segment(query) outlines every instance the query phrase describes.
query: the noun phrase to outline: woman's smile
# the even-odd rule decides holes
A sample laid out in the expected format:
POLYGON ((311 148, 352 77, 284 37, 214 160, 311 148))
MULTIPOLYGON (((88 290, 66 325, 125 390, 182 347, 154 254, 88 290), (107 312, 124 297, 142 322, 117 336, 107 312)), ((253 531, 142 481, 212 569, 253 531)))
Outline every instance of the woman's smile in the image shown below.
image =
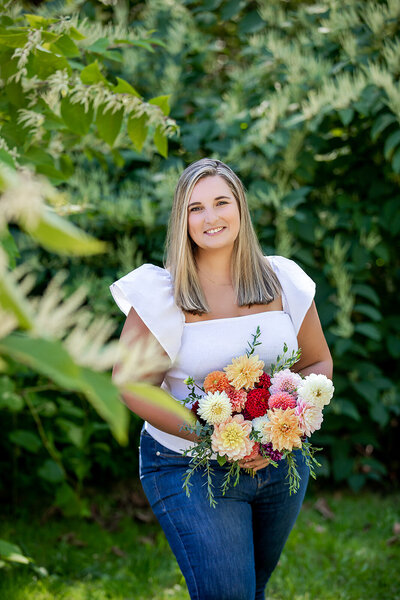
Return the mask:
POLYGON ((188 205, 188 232, 190 237, 199 249, 218 249, 232 247, 238 235, 240 227, 240 215, 237 201, 226 181, 221 176, 208 176, 199 180, 194 187, 188 205))

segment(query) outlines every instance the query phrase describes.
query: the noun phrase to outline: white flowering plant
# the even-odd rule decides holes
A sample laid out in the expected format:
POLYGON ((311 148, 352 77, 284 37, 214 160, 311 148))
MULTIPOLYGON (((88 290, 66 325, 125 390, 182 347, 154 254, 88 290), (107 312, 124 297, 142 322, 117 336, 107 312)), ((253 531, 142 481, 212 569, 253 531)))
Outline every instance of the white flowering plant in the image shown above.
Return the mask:
MULTIPOLYGON (((288 471, 289 494, 298 492, 301 478, 297 468, 295 449, 300 450, 312 477, 316 477, 315 468, 320 466, 314 455, 320 449, 313 447, 307 438, 322 425, 323 409, 331 400, 334 389, 332 381, 322 374, 311 374, 304 377, 290 370, 301 356, 301 349, 290 351, 284 343, 283 352, 271 366, 269 374, 264 371, 264 363, 255 352, 261 333, 258 326, 244 355, 234 358, 231 363, 222 370, 209 373, 201 386, 190 376, 185 381, 190 393, 182 402, 189 406, 196 418, 196 424, 182 426, 185 431, 196 433, 198 440, 193 446, 183 451, 183 455, 190 455, 191 460, 184 476, 183 487, 189 497, 192 476, 196 470, 203 468, 207 479, 207 492, 211 507, 216 506, 213 490, 213 469, 211 461, 216 459, 220 466, 228 465, 221 487, 222 494, 225 494, 232 481, 234 486, 239 482, 241 471, 240 462, 260 456, 268 459, 268 466, 278 467, 279 461, 286 459, 288 471)), ((253 469, 244 469, 249 474, 254 476, 253 469)))

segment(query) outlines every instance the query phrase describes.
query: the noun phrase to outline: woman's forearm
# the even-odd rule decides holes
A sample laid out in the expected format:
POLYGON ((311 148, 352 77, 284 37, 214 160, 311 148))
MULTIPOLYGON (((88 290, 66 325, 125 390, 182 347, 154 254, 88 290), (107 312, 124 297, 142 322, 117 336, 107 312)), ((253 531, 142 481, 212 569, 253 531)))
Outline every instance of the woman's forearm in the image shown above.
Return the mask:
MULTIPOLYGON (((301 368, 297 372, 304 376, 308 375, 312 373, 318 374, 322 374, 331 379, 333 371, 333 365, 331 360, 323 360, 301 368)), ((296 371, 295 367, 293 370, 296 371)))
POLYGON ((186 440, 193 441, 198 441, 198 438, 196 434, 181 430, 181 427, 186 424, 181 418, 169 412, 151 404, 147 401, 129 393, 123 393, 122 397, 127 407, 144 420, 148 422, 155 427, 166 433, 174 435, 186 440))

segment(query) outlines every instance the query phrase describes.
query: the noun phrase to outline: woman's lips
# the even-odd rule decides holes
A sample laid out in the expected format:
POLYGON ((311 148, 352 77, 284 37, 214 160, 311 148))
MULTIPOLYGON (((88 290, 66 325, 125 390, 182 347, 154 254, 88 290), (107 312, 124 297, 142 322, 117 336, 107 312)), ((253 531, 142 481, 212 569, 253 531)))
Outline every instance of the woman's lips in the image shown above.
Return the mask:
POLYGON ((216 228, 212 228, 203 232, 207 235, 212 236, 216 235, 221 232, 226 228, 224 227, 218 227, 216 228))

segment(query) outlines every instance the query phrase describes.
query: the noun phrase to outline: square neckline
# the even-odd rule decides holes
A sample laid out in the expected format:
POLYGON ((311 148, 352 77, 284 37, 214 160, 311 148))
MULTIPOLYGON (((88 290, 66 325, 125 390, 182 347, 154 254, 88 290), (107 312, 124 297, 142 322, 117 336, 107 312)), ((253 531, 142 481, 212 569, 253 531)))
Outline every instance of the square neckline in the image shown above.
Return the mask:
MULTIPOLYGON (((189 325, 194 325, 202 323, 209 323, 235 320, 258 316, 267 314, 271 313, 272 314, 276 313, 281 314, 289 314, 283 310, 266 310, 268 311, 263 311, 256 313, 252 313, 245 315, 240 315, 233 317, 224 317, 220 318, 203 320, 188 322, 184 321, 184 326, 189 325)), ((185 318, 183 311, 182 312, 183 317, 185 318)))

